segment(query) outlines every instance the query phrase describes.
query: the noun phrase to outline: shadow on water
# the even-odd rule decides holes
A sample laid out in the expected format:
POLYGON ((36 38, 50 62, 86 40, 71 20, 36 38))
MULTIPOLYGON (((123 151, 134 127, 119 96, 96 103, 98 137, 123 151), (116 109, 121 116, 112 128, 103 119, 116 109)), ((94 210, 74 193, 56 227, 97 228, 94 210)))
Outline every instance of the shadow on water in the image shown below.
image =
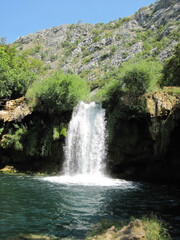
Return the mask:
POLYGON ((1 239, 10 236, 18 235, 20 233, 49 234, 55 235, 61 237, 72 237, 76 239, 84 239, 86 234, 95 224, 103 219, 111 219, 117 221, 128 219, 132 216, 137 217, 153 212, 157 214, 165 221, 169 223, 173 228, 172 234, 174 239, 179 239, 180 235, 179 225, 180 219, 180 214, 178 213, 180 202, 177 189, 170 188, 166 186, 159 186, 147 184, 140 184, 129 181, 125 188, 123 185, 117 186, 88 186, 69 184, 62 184, 45 181, 40 178, 0 175, 0 233, 1 239))

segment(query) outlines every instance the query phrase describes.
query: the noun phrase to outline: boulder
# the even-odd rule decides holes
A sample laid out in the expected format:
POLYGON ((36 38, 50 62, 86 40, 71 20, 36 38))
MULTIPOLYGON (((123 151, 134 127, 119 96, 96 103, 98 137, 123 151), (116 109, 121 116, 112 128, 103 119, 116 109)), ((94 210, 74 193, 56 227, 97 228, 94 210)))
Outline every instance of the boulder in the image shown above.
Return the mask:
POLYGON ((146 237, 145 232, 143 228, 143 224, 141 220, 136 219, 126 226, 124 227, 120 230, 119 231, 113 226, 104 233, 105 234, 99 235, 97 235, 91 239, 94 240, 146 240, 146 237))

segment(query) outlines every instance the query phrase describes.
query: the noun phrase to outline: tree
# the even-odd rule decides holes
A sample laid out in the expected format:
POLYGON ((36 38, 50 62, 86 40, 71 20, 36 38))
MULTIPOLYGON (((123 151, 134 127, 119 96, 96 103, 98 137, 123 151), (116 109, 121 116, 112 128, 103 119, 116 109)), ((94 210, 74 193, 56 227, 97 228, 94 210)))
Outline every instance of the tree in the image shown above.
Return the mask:
POLYGON ((126 87, 130 92, 131 93, 136 96, 143 95, 141 94, 145 93, 149 86, 150 82, 150 78, 149 74, 146 70, 135 68, 131 70, 130 70, 124 75, 123 80, 126 85, 126 87))
POLYGON ((160 81, 160 85, 161 87, 166 86, 180 86, 180 41, 176 46, 175 48, 174 55, 169 59, 165 62, 162 73, 163 73, 162 77, 160 81))
POLYGON ((68 111, 71 111, 78 102, 80 100, 86 100, 89 96, 89 89, 87 85, 85 80, 75 75, 69 74, 65 74, 61 72, 55 72, 50 76, 46 78, 41 81, 37 81, 32 84, 31 88, 28 89, 26 96, 27 101, 29 102, 32 107, 43 110, 45 112, 53 113, 57 114, 68 111))
POLYGON ((42 73, 43 71, 42 62, 28 58, 26 54, 21 54, 20 56, 15 48, 8 45, 0 43, 0 99, 7 99, 16 98, 21 96, 24 95, 28 87, 36 80, 38 76, 37 74, 42 73))

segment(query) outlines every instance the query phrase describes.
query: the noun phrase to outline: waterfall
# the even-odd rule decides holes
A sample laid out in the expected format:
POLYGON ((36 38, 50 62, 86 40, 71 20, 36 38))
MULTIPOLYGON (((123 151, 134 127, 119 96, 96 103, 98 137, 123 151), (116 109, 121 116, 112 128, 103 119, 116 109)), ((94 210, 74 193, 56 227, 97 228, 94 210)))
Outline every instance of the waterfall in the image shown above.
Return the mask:
POLYGON ((106 130, 105 111, 100 104, 94 102, 88 103, 80 102, 75 108, 72 115, 72 118, 69 124, 66 139, 64 150, 65 154, 65 160, 63 166, 63 174, 59 176, 52 176, 43 178, 43 180, 48 181, 55 183, 65 184, 70 185, 72 184, 92 186, 114 186, 124 188, 130 187, 132 183, 128 183, 124 180, 117 179, 113 179, 105 175, 105 168, 106 146, 106 130))
POLYGON ((88 103, 80 102, 73 111, 72 118, 69 124, 66 140, 65 151, 65 160, 63 168, 64 174, 65 175, 73 176, 78 174, 95 176, 93 175, 103 175, 105 166, 104 161, 106 154, 105 146, 106 130, 105 111, 100 104, 94 102, 88 103))

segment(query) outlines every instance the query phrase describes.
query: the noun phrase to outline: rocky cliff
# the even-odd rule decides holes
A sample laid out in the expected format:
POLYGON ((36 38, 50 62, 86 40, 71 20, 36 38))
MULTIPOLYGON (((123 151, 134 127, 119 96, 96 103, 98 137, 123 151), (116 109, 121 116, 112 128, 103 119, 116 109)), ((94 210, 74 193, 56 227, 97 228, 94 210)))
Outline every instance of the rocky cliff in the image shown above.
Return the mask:
POLYGON ((127 102, 116 105, 111 109, 107 110, 107 117, 108 127, 111 133, 109 138, 108 159, 108 165, 110 172, 115 174, 115 176, 132 179, 143 179, 155 181, 173 182, 177 183, 179 178, 180 162, 179 163, 180 153, 178 149, 178 144, 180 132, 180 94, 173 95, 172 88, 166 88, 166 92, 157 92, 143 95, 143 100, 140 104, 144 103, 145 108, 140 110, 139 105, 133 105, 127 104, 127 102), (119 112, 112 125, 110 124, 112 117, 117 111, 117 107, 119 112))
POLYGON ((63 25, 39 31, 36 33, 21 37, 13 44, 22 51, 24 50, 30 55, 43 61, 45 68, 49 71, 60 68, 67 72, 72 72, 93 81, 97 80, 100 76, 113 67, 118 67, 123 63, 139 55, 158 57, 163 61, 168 57, 171 56, 173 48, 179 39, 180 4, 179 0, 161 0, 147 7, 143 7, 137 12, 135 14, 125 18, 112 21, 106 24, 100 23, 94 24, 78 23, 80 24, 63 25))

